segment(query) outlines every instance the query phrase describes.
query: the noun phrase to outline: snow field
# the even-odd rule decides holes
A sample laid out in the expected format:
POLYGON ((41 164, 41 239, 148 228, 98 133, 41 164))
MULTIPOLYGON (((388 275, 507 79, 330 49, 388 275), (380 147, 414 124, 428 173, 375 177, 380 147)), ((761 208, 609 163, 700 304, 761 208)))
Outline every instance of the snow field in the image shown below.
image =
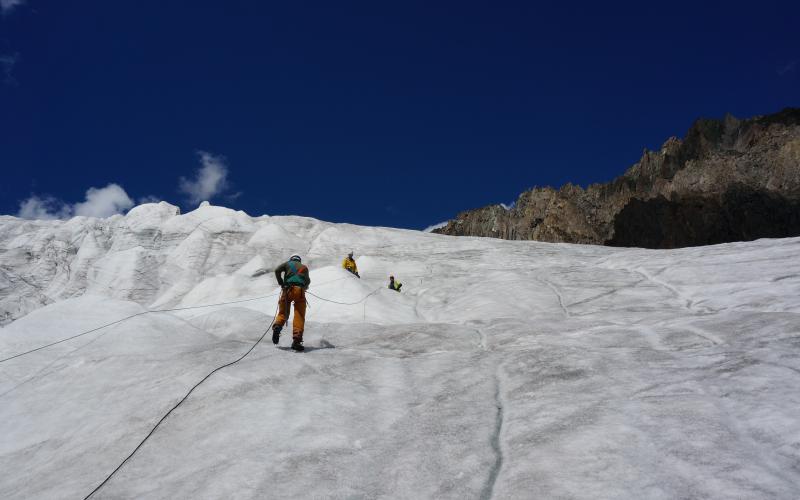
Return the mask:
POLYGON ((114 470, 166 412, 211 370, 240 356, 261 336, 273 317, 278 292, 271 269, 294 252, 303 255, 312 279, 305 354, 289 352, 287 327, 277 348, 266 338, 246 359, 213 375, 192 394, 93 498, 795 498, 800 496, 800 384, 800 239, 770 240, 669 251, 656 251, 447 237, 411 231, 329 224, 301 217, 258 217, 208 205, 183 216, 166 203, 136 207, 126 216, 102 220, 77 218, 61 223, 0 218, 0 306, 8 318, 0 332, 0 359, 151 309, 193 308, 142 314, 96 332, 0 363, 0 498, 83 498, 114 470), (340 269, 341 259, 355 250, 361 280, 340 269), (400 294, 386 288, 390 273, 405 285, 400 294))

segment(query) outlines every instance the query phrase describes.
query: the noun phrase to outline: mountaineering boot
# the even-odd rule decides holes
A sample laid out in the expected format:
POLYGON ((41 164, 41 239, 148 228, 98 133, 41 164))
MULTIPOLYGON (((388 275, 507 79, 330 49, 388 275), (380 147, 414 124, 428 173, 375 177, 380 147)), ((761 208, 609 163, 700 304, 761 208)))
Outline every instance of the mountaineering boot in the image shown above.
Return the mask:
POLYGON ((303 341, 301 340, 294 340, 291 346, 292 349, 298 352, 303 352, 304 350, 303 341))
POLYGON ((275 325, 276 326, 273 326, 272 343, 277 345, 279 342, 279 338, 282 327, 280 326, 275 325))

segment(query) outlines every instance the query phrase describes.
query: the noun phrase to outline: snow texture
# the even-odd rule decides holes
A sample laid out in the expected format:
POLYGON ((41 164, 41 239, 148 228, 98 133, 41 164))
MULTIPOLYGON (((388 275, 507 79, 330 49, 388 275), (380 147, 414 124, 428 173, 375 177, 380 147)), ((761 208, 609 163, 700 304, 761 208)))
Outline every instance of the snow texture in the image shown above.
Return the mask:
POLYGON ((0 360, 129 316, 127 321, 0 363, 0 498, 83 499, 129 455, 158 420, 210 371, 243 355, 267 328, 275 311, 277 290, 272 269, 294 252, 311 268, 312 286, 304 355, 286 350, 290 336, 285 332, 278 349, 266 338, 248 357, 208 378, 92 498, 576 498, 748 498, 800 498, 800 239, 767 240, 669 251, 658 251, 445 236, 414 231, 326 223, 303 217, 256 217, 207 204, 186 215, 165 202, 138 206, 124 216, 42 222, 0 216, 0 360), (354 249, 362 280, 340 269, 341 258, 354 249), (404 283, 402 294, 386 289, 389 273, 404 283), (145 311, 220 304, 233 304, 151 313, 145 311))

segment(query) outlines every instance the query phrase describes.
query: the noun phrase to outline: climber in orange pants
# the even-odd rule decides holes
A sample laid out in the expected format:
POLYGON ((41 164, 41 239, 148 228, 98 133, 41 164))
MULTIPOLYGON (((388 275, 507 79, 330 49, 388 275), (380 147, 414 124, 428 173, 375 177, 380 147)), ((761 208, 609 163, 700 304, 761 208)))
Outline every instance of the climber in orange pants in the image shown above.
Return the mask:
POLYGON ((283 288, 279 301, 279 312, 274 322, 272 339, 274 344, 278 344, 280 333, 288 318, 290 310, 290 304, 294 302, 293 338, 292 349, 299 352, 303 351, 303 337, 306 307, 305 290, 310 285, 310 280, 308 268, 301 264, 301 259, 298 255, 294 255, 285 263, 276 268, 275 273, 278 284, 283 288))

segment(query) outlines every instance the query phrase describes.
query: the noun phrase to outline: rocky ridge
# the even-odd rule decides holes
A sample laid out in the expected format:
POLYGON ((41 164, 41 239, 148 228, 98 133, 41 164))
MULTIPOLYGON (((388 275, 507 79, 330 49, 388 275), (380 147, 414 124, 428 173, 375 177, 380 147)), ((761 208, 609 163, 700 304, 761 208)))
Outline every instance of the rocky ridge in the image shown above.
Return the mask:
POLYGON ((741 120, 729 115, 720 120, 700 119, 694 123, 684 138, 670 137, 657 152, 645 150, 641 160, 611 182, 583 187, 567 184, 560 188, 536 187, 522 193, 512 209, 496 205, 465 211, 444 226, 433 231, 441 234, 494 237, 506 239, 667 248, 800 235, 800 108, 788 108, 778 113, 741 120))

